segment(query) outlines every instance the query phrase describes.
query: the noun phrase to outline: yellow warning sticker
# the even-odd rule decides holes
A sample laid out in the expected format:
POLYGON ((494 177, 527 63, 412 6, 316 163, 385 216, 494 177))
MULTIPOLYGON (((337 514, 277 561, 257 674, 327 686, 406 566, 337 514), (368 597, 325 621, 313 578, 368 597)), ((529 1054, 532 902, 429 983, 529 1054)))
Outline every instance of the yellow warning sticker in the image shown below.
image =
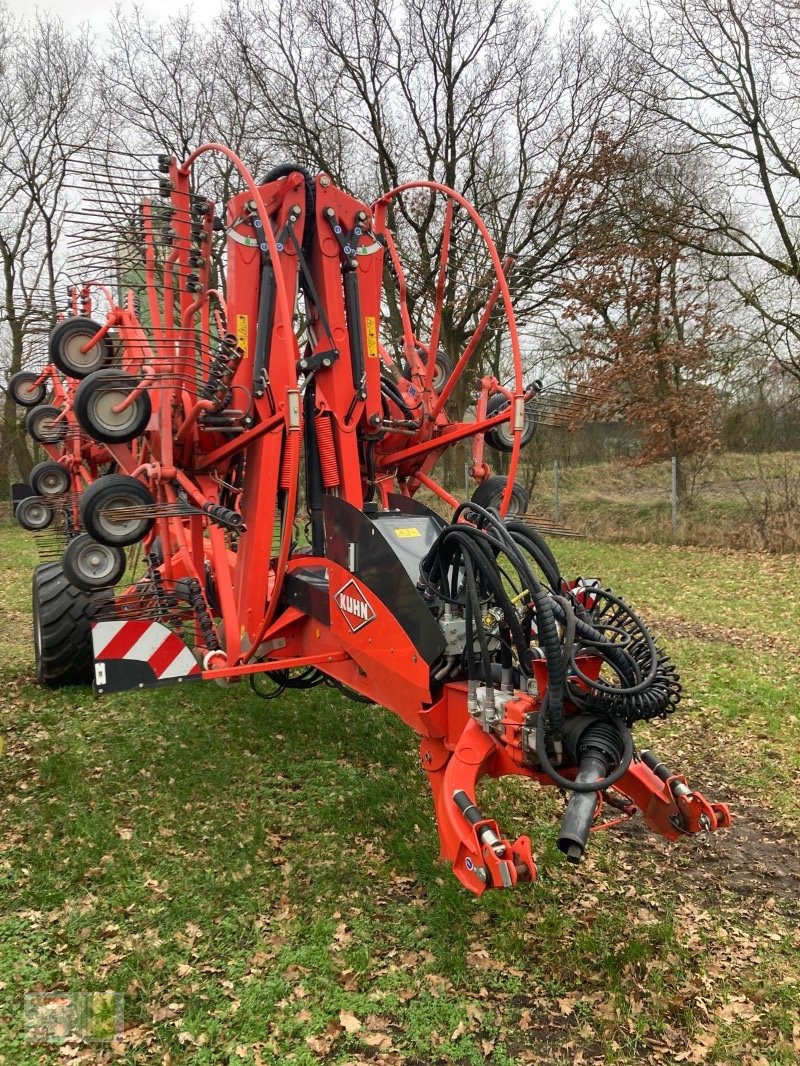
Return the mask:
POLYGON ((365 326, 367 345, 367 351, 368 357, 374 358, 378 357, 377 331, 376 320, 375 316, 365 316, 365 326))
POLYGON ((420 537, 421 535, 420 531, 414 527, 403 527, 401 528, 395 528, 395 534, 401 538, 409 538, 420 537))
POLYGON ((249 317, 245 314, 237 314, 236 319, 236 327, 237 345, 244 352, 245 358, 248 353, 249 329, 249 317))

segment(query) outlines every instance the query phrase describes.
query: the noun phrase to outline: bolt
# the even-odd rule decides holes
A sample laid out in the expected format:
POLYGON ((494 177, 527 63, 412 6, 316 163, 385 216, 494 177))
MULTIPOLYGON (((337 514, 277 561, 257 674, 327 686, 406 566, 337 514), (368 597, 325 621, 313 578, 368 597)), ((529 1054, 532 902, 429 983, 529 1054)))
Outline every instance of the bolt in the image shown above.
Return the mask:
POLYGON ((331 183, 331 179, 327 175, 323 175, 320 179, 321 186, 325 188, 329 187, 331 183))
POLYGON ((487 879, 487 874, 485 868, 476 866, 473 871, 475 875, 481 883, 486 883, 487 879))

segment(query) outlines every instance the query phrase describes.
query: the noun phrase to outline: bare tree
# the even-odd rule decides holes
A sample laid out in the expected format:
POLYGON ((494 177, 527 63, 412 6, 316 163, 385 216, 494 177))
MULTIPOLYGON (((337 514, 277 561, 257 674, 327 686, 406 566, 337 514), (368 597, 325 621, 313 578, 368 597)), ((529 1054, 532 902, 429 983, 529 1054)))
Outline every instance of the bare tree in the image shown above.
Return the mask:
MULTIPOLYGON (((526 328, 537 319, 571 253, 581 214, 575 184, 563 179, 566 173, 579 174, 588 164, 597 130, 610 129, 622 137, 637 122, 629 92, 623 91, 627 65, 611 39, 595 33, 591 18, 583 11, 561 24, 536 14, 521 0, 332 0, 278 0, 230 0, 222 15, 227 37, 234 41, 252 94, 252 120, 260 129, 276 131, 298 163, 329 172, 340 184, 367 201, 409 180, 438 181, 462 193, 486 220, 501 257, 515 256, 510 283, 518 321, 526 328)), ((439 340, 451 357, 462 352, 495 280, 489 262, 464 215, 456 213, 439 340)), ((441 246, 442 209, 424 192, 398 198, 392 219, 409 282, 408 304, 422 336, 434 301, 441 246)), ((505 360, 502 315, 498 314, 452 398, 452 410, 461 413, 469 406, 474 380, 489 369, 502 378, 505 360)), ((399 334, 398 318, 389 301, 389 330, 399 334)), ((537 357, 527 354, 531 370, 537 357)))
MULTIPOLYGON (((3 5, 0 9, 0 37, 3 42, 3 58, 0 70, 0 267, 3 273, 0 294, 0 326, 2 341, 2 371, 5 377, 23 368, 35 347, 55 324, 58 307, 57 288, 61 266, 58 247, 66 200, 65 187, 72 155, 91 132, 90 110, 86 96, 86 75, 89 47, 86 35, 69 36, 59 20, 41 15, 34 22, 16 23, 3 5)), ((12 457, 20 474, 26 474, 33 460, 13 404, 6 402, 0 426, 0 483, 7 483, 12 457)))
POLYGON ((732 327, 718 302, 726 290, 726 276, 714 270, 717 260, 687 246, 686 230, 694 224, 694 206, 684 193, 691 184, 690 163, 663 162, 647 142, 624 147, 604 137, 599 143, 593 169, 584 176, 583 197, 591 208, 574 259, 564 276, 559 297, 560 330, 575 379, 589 384, 595 391, 595 405, 586 409, 583 415, 620 418, 637 428, 643 445, 637 461, 646 462, 673 457, 678 461, 678 491, 688 502, 694 477, 718 442, 719 388, 730 365, 732 327))
POLYGON ((696 210, 692 229, 686 238, 742 265, 730 279, 744 303, 759 314, 777 361, 800 380, 800 163, 797 152, 800 137, 800 88, 796 74, 800 57, 800 4, 795 0, 663 0, 659 3, 646 2, 636 15, 622 14, 615 20, 621 37, 637 60, 634 101, 663 122, 665 145, 677 142, 680 152, 691 152, 704 158, 708 180, 704 190, 691 190, 696 210))

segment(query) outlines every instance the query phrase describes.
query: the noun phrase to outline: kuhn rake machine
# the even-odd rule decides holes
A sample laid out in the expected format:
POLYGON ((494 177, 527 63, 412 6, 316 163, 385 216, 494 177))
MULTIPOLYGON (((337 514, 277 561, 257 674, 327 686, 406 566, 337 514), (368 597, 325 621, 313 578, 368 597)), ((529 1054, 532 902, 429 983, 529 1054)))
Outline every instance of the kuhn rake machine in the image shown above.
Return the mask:
MULTIPOLYGON (((533 879, 537 873, 528 837, 509 840, 476 803, 480 777, 513 774, 564 789, 569 794, 557 844, 576 863, 604 803, 622 817, 640 811, 649 827, 669 839, 729 825, 726 806, 709 802, 648 752, 634 752, 632 724, 672 713, 681 698, 677 673, 643 621, 623 600, 595 580, 564 580, 549 546, 521 516, 527 501, 514 479, 521 448, 534 432, 537 385, 526 388, 505 264, 475 210, 456 192, 429 181, 402 186, 369 205, 295 166, 279 167, 258 184, 230 149, 214 144, 200 147, 184 163, 161 157, 160 197, 140 207, 141 296, 112 305, 103 323, 75 314, 56 326, 51 343, 61 370, 78 380, 64 405, 86 439, 114 464, 114 472, 87 479, 63 562, 70 586, 106 598, 92 620, 95 689, 102 694, 171 682, 272 680, 277 689, 310 687, 323 680, 395 712, 421 736, 420 757, 433 791, 443 857, 473 893, 533 879), (428 304, 411 292, 396 238, 401 220, 435 217, 443 224, 428 304), (473 316, 471 334, 457 352, 448 349, 453 309, 465 280, 453 277, 455 242, 484 248, 486 305, 473 316), (238 170, 243 188, 218 215, 214 204, 192 192, 193 166, 210 151, 224 154, 238 170), (458 441, 470 449, 473 499, 460 504, 433 476, 438 459, 458 441), (110 603, 107 589, 123 578, 126 546, 142 542, 147 565, 110 603), (474 373, 478 356, 491 341, 509 368, 508 383, 474 373), (484 457, 485 444, 507 455, 507 475, 493 477, 484 457), (424 487, 453 513, 446 520, 415 497, 424 487), (212 263, 226 264, 226 298, 212 290, 212 263)), ((53 646, 65 647, 57 607, 67 592, 51 588, 49 600, 34 589, 37 655, 47 665, 53 646)))

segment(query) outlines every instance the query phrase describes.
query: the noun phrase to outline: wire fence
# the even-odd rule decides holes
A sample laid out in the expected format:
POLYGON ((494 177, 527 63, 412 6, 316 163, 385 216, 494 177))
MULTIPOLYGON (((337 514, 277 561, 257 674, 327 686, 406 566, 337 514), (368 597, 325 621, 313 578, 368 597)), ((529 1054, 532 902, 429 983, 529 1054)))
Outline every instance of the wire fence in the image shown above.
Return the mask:
POLYGON ((681 471, 677 459, 644 465, 621 459, 595 463, 569 461, 563 457, 521 466, 518 477, 530 494, 529 513, 553 529, 603 540, 666 543, 776 551, 800 551, 800 452, 756 454, 718 453, 694 470, 681 471))

